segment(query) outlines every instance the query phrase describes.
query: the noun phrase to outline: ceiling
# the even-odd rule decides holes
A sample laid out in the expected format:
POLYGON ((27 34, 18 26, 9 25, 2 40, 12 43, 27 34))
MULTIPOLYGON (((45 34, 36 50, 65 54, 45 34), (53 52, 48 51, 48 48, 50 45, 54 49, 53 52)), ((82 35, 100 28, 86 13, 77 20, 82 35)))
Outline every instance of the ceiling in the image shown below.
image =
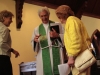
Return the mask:
POLYGON ((22 11, 24 2, 36 5, 42 6, 46 6, 50 8, 56 9, 59 5, 69 5, 74 12, 76 16, 77 17, 81 19, 82 15, 89 16, 90 17, 99 18, 100 20, 100 0, 13 0, 17 3, 15 3, 16 11, 16 26, 19 30, 20 29, 23 22, 22 19, 22 11))
POLYGON ((75 13, 80 19, 81 15, 84 15, 97 18, 100 18, 100 0, 23 0, 27 3, 43 6, 46 6, 50 8, 54 8, 53 9, 57 8, 57 6, 65 4, 65 5, 69 5, 75 13))

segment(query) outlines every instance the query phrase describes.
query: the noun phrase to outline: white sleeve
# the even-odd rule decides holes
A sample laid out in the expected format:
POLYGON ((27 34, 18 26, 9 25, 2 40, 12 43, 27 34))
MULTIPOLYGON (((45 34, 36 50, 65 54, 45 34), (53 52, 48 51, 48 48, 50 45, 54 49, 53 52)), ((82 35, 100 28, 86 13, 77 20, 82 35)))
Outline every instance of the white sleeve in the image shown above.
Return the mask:
POLYGON ((39 35, 38 28, 38 27, 34 29, 32 36, 31 42, 33 49, 35 52, 39 51, 40 46, 39 43, 37 43, 34 41, 35 35, 39 35))

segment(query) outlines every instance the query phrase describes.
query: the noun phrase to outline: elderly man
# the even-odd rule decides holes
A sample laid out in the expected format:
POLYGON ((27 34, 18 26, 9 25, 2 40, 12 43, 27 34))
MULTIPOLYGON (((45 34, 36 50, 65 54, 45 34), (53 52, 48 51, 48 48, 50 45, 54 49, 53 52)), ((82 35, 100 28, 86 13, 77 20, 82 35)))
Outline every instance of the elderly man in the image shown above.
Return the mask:
POLYGON ((37 60, 37 74, 35 75, 59 75, 58 66, 59 65, 61 60, 62 46, 64 45, 62 45, 63 43, 62 42, 63 38, 61 38, 61 34, 57 33, 52 27, 51 31, 50 28, 51 23, 55 23, 54 22, 49 20, 50 13, 47 7, 45 7, 41 8, 38 12, 38 14, 42 22, 39 26, 34 29, 34 32, 32 38, 32 44, 35 52, 36 50, 37 54, 37 58, 36 56, 37 60))

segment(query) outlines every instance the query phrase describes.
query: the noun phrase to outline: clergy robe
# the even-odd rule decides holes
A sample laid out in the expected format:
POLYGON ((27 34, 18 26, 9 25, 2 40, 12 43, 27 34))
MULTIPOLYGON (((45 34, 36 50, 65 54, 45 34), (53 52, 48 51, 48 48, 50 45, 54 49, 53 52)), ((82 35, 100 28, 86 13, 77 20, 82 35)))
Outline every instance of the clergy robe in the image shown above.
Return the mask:
MULTIPOLYGON (((37 70, 36 75, 44 75, 43 72, 43 65, 42 56, 42 52, 40 44, 40 42, 38 43, 34 42, 34 39, 35 35, 39 35, 39 26, 37 26, 34 30, 32 37, 32 41, 31 41, 34 51, 37 52, 36 61, 36 68, 37 70)), ((43 24, 43 25, 45 29, 47 38, 48 38, 48 42, 50 55, 51 65, 53 71, 53 63, 52 52, 52 48, 51 44, 52 46, 51 42, 50 37, 49 31, 50 33, 49 24, 43 24)), ((63 61, 62 50, 63 45, 64 47, 63 40, 63 32, 64 30, 63 29, 63 27, 61 26, 59 27, 62 27, 62 28, 59 28, 63 30, 61 30, 59 31, 62 31, 61 34, 59 34, 62 41, 62 44, 59 40, 59 45, 61 46, 60 49, 59 53, 60 51, 60 61, 63 61)))

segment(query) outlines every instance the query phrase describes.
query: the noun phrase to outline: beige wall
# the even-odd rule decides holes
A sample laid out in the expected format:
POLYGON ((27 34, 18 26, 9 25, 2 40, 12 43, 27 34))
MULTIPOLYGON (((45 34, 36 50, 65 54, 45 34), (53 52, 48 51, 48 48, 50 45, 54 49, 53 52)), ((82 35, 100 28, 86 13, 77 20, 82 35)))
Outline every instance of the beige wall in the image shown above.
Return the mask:
MULTIPOLYGON (((30 44, 32 34, 35 27, 41 23, 41 21, 38 16, 37 12, 40 7, 40 6, 33 5, 25 3, 24 5, 23 12, 23 18, 22 16, 23 23, 20 31, 19 32, 16 28, 16 21, 14 16, 13 21, 13 22, 10 27, 11 31, 12 43, 12 47, 17 50, 19 51, 20 55, 20 57, 19 58, 15 58, 13 54, 12 55, 11 59, 13 67, 13 71, 14 75, 19 75, 19 68, 18 64, 20 64, 22 62, 27 62, 34 61, 35 59, 36 52, 35 54, 32 49, 31 42, 30 44)), ((99 19, 97 19, 89 17, 84 16, 83 15, 82 20, 84 23, 87 29, 88 29, 89 35, 91 35, 93 31, 97 28, 100 29, 100 27, 99 23, 100 25, 99 21, 100 23, 99 19)), ((0 0, 0 11, 3 10, 7 9, 8 10, 9 10, 14 13, 15 16, 15 2, 12 0, 0 0)), ((50 19, 55 21, 59 21, 56 16, 55 13, 56 12, 52 9, 50 9, 51 15, 50 19)))
POLYGON ((83 22, 86 27, 90 37, 91 37, 92 33, 97 29, 99 29, 100 31, 100 19, 96 18, 89 17, 85 16, 82 16, 82 20, 83 22))

